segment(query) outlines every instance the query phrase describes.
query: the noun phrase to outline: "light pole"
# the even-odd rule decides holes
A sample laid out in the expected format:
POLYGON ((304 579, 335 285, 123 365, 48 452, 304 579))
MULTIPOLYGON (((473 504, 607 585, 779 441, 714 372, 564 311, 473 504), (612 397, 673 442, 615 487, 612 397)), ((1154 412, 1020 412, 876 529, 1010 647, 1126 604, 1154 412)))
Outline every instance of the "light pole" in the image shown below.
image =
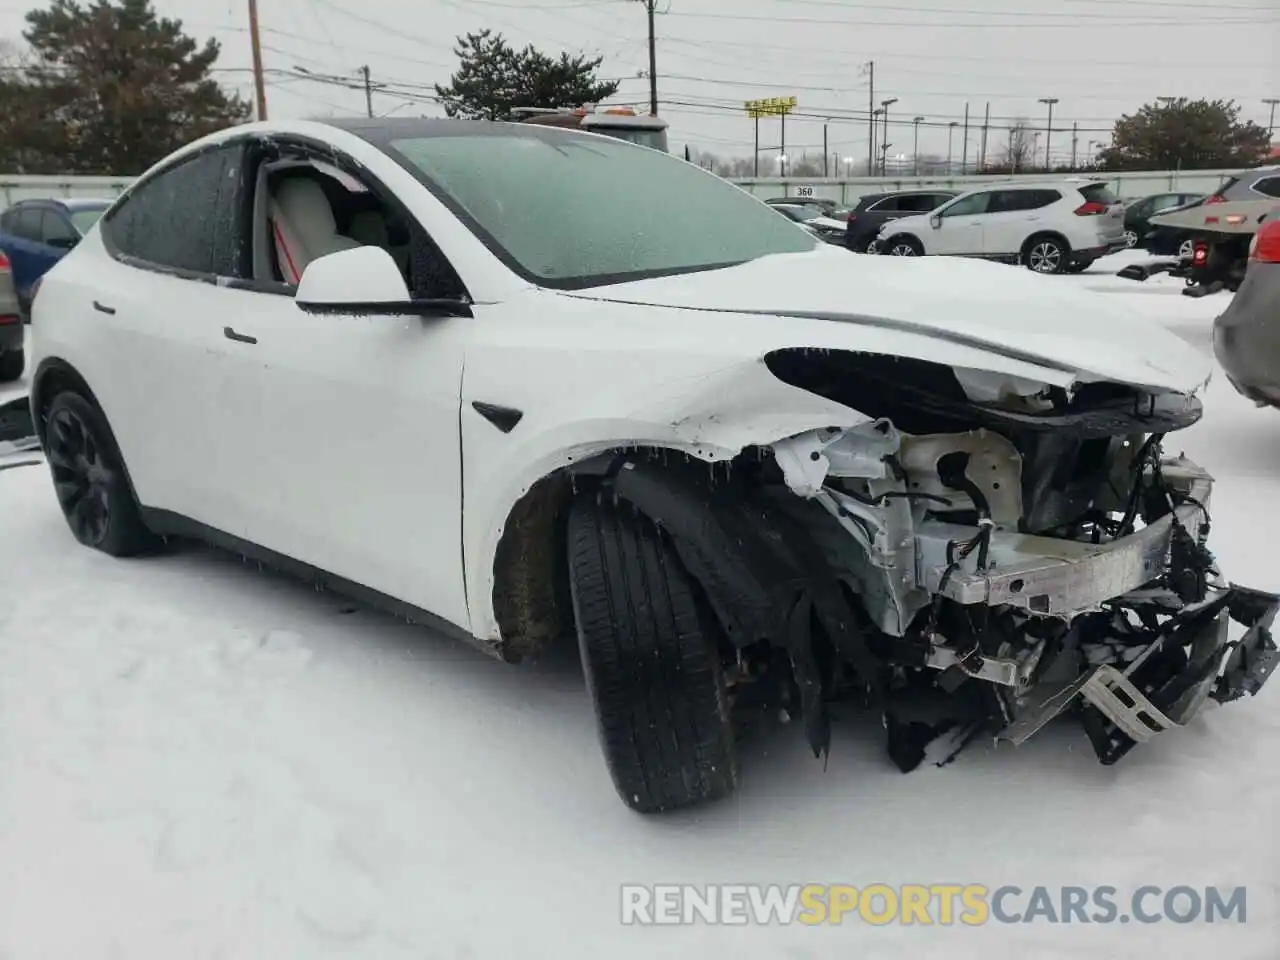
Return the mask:
POLYGON ((1261 101, 1270 108, 1268 128, 1269 136, 1273 136, 1275 121, 1275 117, 1277 104, 1280 104, 1280 98, 1265 98, 1261 101))
POLYGON ((913 118, 913 176, 919 176, 919 151, 918 147, 919 127, 925 118, 922 116, 917 116, 913 118))
POLYGON ((1060 102, 1058 98, 1047 97, 1049 98, 1040 98, 1039 102, 1047 105, 1048 111, 1046 139, 1045 168, 1047 172, 1051 167, 1050 157, 1053 109, 1054 105, 1060 102))
POLYGON ((948 177, 952 176, 953 170, 952 164, 953 150, 953 138, 954 130, 958 125, 958 121, 951 121, 948 125, 948 143, 947 166, 947 171, 948 177))
POLYGON ((889 145, 887 138, 889 127, 889 107, 898 102, 898 98, 892 98, 881 101, 881 106, 884 112, 881 167, 882 176, 887 176, 887 149, 889 145))

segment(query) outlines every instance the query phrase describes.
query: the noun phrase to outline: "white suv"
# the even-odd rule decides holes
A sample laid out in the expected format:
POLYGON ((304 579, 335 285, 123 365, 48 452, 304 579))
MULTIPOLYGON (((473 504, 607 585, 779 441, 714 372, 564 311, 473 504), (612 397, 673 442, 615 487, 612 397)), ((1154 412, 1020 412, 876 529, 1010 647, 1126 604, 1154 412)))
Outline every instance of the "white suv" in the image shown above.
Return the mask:
POLYGON ((879 233, 878 248, 882 254, 905 256, 940 255, 970 256, 1022 264, 1039 273, 1081 272, 1103 255, 1124 248, 1123 206, 1103 181, 1065 180, 1038 182, 997 182, 963 194, 929 214, 902 218, 886 224, 879 233))

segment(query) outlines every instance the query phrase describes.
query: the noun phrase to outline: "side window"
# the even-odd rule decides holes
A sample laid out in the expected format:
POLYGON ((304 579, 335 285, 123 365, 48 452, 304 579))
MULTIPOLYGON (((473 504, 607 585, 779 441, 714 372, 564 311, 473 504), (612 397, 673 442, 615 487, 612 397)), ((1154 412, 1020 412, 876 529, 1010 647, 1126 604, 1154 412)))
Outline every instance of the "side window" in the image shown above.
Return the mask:
POLYGON ((66 217, 59 212, 45 207, 42 211, 41 230, 41 238, 44 243, 59 246, 73 245, 79 240, 79 236, 66 217))
POLYGON ((1264 177, 1254 184, 1253 189, 1258 192, 1267 196, 1280 198, 1280 176, 1264 177))
POLYGON ((141 183, 102 225, 105 237, 121 254, 152 264, 203 274, 230 277, 240 277, 242 219, 242 181, 243 145, 238 143, 207 150, 186 159, 141 183))
POLYGON ((901 198, 895 197, 889 197, 871 204, 869 208, 869 212, 884 213, 894 213, 899 212, 903 209, 899 206, 901 198))
POLYGON ((21 238, 39 242, 41 238, 41 226, 42 220, 40 207, 25 206, 18 211, 13 228, 14 234, 21 238))
POLYGON ((987 213, 992 196, 992 192, 984 192, 974 194, 961 198, 942 211, 940 215, 947 218, 952 217, 987 213))
POLYGON ((901 209, 906 212, 915 213, 922 213, 927 212, 933 208, 929 203, 930 198, 926 195, 910 195, 900 198, 901 209))
POLYGON ((929 206, 927 211, 931 211, 954 199, 954 195, 948 194, 937 194, 928 197, 929 206))

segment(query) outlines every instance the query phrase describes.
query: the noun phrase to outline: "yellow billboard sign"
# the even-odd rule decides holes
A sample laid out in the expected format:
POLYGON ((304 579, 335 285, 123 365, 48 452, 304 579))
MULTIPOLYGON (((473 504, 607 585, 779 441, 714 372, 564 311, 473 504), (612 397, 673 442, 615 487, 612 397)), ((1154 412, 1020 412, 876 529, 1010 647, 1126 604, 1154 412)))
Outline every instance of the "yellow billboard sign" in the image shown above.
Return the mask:
POLYGON ((752 100, 744 102, 744 106, 748 115, 756 118, 766 116, 784 116, 791 113, 796 107, 798 102, 796 96, 752 100))

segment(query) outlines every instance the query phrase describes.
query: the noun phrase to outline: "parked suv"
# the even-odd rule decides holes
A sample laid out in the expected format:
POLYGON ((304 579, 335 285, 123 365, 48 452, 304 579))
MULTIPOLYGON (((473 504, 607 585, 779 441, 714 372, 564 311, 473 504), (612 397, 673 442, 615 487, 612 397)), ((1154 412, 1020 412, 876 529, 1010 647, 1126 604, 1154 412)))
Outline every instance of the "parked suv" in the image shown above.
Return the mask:
POLYGON ((1150 223, 1150 218, 1154 215, 1184 206, 1204 198, 1204 194, 1175 192, 1156 194, 1140 198, 1126 205, 1124 212, 1124 222, 1126 247, 1142 246, 1154 228, 1150 223))
POLYGON ((1034 183, 1012 182, 993 183, 963 194, 928 215, 906 217, 886 224, 879 233, 877 253, 903 256, 940 255, 968 256, 1022 264, 1039 273, 1081 272, 1101 256, 1124 248, 1123 206, 1105 182, 1071 179, 1034 183))
POLYGON ((1208 202, 1213 203, 1233 201, 1250 201, 1271 198, 1280 198, 1280 166, 1273 165, 1248 170, 1227 179, 1210 197, 1208 202))
POLYGON ((863 253, 874 253, 878 234, 885 223, 911 215, 929 213, 958 195, 957 191, 935 190, 925 191, 915 190, 873 194, 862 197, 848 216, 845 241, 850 250, 863 253))

